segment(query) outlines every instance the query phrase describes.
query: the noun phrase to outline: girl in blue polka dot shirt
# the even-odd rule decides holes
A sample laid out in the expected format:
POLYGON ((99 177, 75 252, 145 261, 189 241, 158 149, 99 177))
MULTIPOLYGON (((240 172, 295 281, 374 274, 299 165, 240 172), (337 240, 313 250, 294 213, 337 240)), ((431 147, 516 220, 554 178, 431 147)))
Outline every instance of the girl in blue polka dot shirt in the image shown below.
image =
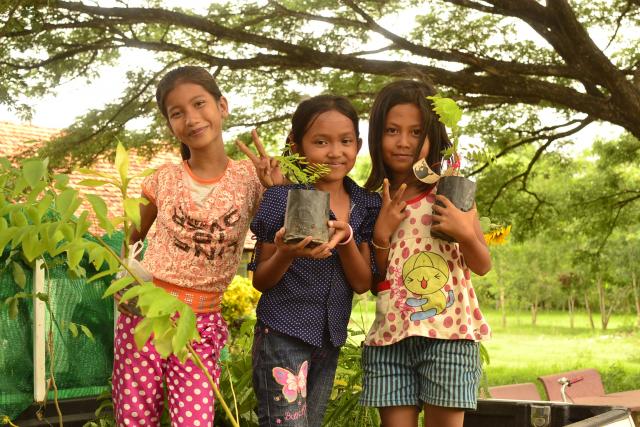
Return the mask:
POLYGON ((305 100, 299 105, 292 118, 292 128, 288 139, 293 151, 301 154, 311 163, 328 165, 330 171, 315 183, 315 189, 330 193, 330 220, 328 226, 334 231, 329 242, 312 247, 310 236, 298 243, 284 244, 284 221, 288 191, 303 185, 274 186, 265 191, 260 207, 250 227, 257 238, 256 254, 250 268, 254 271, 253 284, 262 294, 257 309, 257 321, 253 346, 253 383, 258 401, 259 426, 320 426, 332 387, 340 348, 345 343, 352 302, 353 292, 363 293, 370 289, 373 273, 372 251, 369 246, 381 201, 379 194, 366 191, 347 176, 354 165, 361 142, 359 136, 357 112, 345 97, 322 95, 305 100))

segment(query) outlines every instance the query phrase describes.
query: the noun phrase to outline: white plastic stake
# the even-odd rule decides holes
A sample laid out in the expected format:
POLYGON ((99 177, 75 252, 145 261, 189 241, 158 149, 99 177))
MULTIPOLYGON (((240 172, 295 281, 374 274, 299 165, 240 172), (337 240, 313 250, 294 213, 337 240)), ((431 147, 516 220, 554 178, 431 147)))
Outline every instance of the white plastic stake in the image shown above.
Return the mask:
POLYGON ((34 296, 45 291, 45 278, 42 260, 37 260, 33 274, 33 309, 34 313, 33 334, 34 386, 34 401, 39 403, 45 401, 46 387, 46 327, 45 323, 46 309, 45 303, 34 296))

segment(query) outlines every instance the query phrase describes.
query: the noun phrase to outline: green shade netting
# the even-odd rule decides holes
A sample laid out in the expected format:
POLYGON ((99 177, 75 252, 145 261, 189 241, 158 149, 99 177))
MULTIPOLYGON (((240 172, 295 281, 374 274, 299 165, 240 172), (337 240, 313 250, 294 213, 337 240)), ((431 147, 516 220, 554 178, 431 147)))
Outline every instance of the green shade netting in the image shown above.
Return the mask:
MULTIPOLYGON (((68 328, 60 328, 53 322, 54 375, 58 389, 58 399, 95 396, 105 390, 112 371, 113 351, 113 332, 114 318, 112 298, 102 299, 102 294, 111 282, 111 276, 89 283, 84 279, 68 277, 64 264, 49 269, 49 279, 45 284, 45 292, 49 294, 51 310, 58 323, 71 322, 87 326, 93 335, 93 341, 80 331, 77 337, 72 336, 68 328)), ((0 304, 0 414, 15 418, 33 403, 33 342, 32 337, 33 305, 31 299, 22 299, 17 319, 10 319, 6 304, 0 304)), ((0 276, 0 302, 23 290, 14 282, 10 269, 6 269, 0 276)), ((105 241, 119 252, 122 239, 122 233, 115 233, 110 237, 105 236, 105 241)), ((27 276, 27 287, 24 292, 31 293, 33 272, 25 269, 27 276)), ((50 354, 47 350, 47 379, 49 375, 50 354)), ((46 332, 52 324, 47 311, 46 332)), ((84 262, 88 275, 96 273, 84 262)), ((54 399, 50 390, 48 400, 54 399)))

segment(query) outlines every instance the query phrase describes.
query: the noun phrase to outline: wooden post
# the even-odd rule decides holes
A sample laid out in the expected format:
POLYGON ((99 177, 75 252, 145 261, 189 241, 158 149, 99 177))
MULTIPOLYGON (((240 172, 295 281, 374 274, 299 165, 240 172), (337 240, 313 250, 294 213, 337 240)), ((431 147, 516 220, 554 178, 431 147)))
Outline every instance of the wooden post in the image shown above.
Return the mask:
POLYGON ((45 277, 42 260, 36 260, 35 267, 33 273, 33 314, 34 318, 33 325, 33 356, 34 366, 33 370, 34 380, 34 401, 40 403, 45 401, 46 393, 46 326, 45 322, 46 316, 46 304, 35 296, 39 293, 44 293, 45 289, 45 277))

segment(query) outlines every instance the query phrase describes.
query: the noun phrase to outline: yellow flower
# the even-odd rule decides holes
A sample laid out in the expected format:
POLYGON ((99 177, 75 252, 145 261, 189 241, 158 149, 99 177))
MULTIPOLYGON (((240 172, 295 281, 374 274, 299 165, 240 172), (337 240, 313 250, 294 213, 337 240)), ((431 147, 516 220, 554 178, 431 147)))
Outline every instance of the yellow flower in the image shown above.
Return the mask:
POLYGON ((499 245, 505 243, 507 237, 510 235, 511 225, 499 228, 486 233, 484 235, 485 240, 488 245, 499 245))
POLYGON ((235 276, 231 283, 228 287, 223 296, 222 303, 222 313, 225 320, 230 321, 242 319, 248 316, 254 312, 261 293, 252 287, 251 280, 240 276, 235 276))

